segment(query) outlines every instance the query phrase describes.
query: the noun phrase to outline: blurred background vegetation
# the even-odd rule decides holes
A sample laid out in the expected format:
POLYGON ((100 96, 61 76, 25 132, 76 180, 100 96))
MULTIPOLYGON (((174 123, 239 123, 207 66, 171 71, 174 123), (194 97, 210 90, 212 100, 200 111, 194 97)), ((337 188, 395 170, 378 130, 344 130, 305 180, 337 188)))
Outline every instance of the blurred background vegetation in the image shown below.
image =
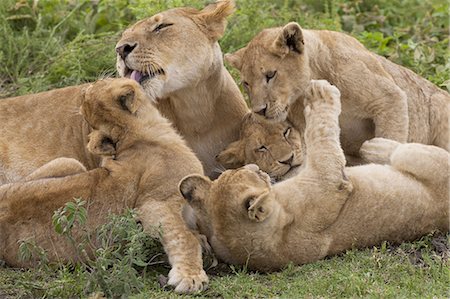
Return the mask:
MULTIPOLYGON (((150 16, 159 11, 178 6, 191 6, 199 8, 212 1, 199 0, 1 0, 0 5, 0 97, 5 97, 40 91, 94 80, 103 75, 114 75, 115 51, 114 46, 122 30, 137 20, 150 16)), ((343 31, 356 37, 371 50, 411 69, 443 88, 450 89, 449 19, 449 2, 440 0, 290 0, 237 0, 238 11, 229 19, 228 30, 220 42, 224 53, 233 51, 245 45, 257 32, 266 27, 282 25, 290 21, 298 21, 304 28, 325 29, 343 31)), ((236 71, 231 72, 237 80, 236 71)))

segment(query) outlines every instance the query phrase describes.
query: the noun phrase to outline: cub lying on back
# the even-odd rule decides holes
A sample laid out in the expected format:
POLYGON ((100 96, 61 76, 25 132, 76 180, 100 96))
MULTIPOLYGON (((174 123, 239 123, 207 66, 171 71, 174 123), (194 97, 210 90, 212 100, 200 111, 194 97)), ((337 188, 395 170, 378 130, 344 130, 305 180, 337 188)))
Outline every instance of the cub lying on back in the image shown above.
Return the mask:
POLYGON ((176 291, 189 292, 203 289, 208 281, 202 266, 201 247, 197 237, 186 226, 181 216, 181 212, 184 201, 177 189, 178 182, 185 176, 192 173, 202 174, 202 165, 168 121, 160 115, 137 82, 129 79, 109 79, 99 81, 87 88, 81 108, 81 112, 89 125, 94 129, 89 136, 88 148, 91 153, 103 156, 101 167, 86 172, 83 165, 74 159, 63 158, 57 159, 43 166, 26 178, 25 182, 7 184, 0 187, 0 258, 13 267, 31 265, 18 259, 18 248, 20 240, 32 239, 40 246, 48 251, 50 261, 73 261, 78 257, 69 242, 55 233, 52 228, 51 221, 53 212, 74 197, 86 199, 89 207, 87 227, 92 231, 105 222, 108 215, 112 213, 120 213, 129 208, 137 208, 139 220, 147 231, 160 224, 162 228, 162 241, 172 267, 169 273, 169 284, 176 286, 176 291))
POLYGON ((232 143, 216 157, 217 161, 226 168, 237 168, 249 164, 256 164, 264 171, 268 173, 271 178, 276 180, 285 179, 294 175, 303 161, 302 145, 301 141, 300 134, 289 122, 285 121, 278 123, 272 123, 253 113, 248 113, 242 121, 239 140, 232 143))
POLYGON ((206 176, 190 175, 180 183, 180 190, 194 212, 197 224, 201 232, 205 233, 218 257, 227 262, 237 264, 246 264, 251 268, 261 270, 272 270, 281 268, 291 262, 298 264, 308 263, 343 251, 350 248, 375 245, 384 240, 397 242, 413 239, 437 229, 449 231, 449 153, 441 148, 419 144, 401 144, 387 139, 377 138, 366 142, 363 147, 365 153, 380 160, 390 161, 390 165, 369 165, 345 168, 345 158, 339 143, 339 131, 338 118, 340 111, 340 94, 337 88, 324 81, 313 81, 306 93, 305 110, 306 127, 305 131, 306 159, 304 167, 297 176, 272 186, 268 176, 255 165, 251 164, 237 170, 228 170, 212 183, 206 176))
POLYGON ((345 154, 359 157, 359 148, 364 141, 376 137, 388 138, 401 142, 414 142, 435 145, 449 150, 449 121, 450 95, 430 82, 411 71, 369 51, 355 39, 343 33, 324 30, 304 30, 296 23, 290 23, 285 26, 263 30, 245 47, 232 54, 227 54, 224 58, 240 71, 243 84, 249 95, 253 110, 269 119, 279 121, 288 118, 302 133, 305 127, 303 113, 303 99, 305 90, 311 79, 325 79, 338 87, 342 95, 342 113, 339 120, 342 130, 341 141, 345 154))

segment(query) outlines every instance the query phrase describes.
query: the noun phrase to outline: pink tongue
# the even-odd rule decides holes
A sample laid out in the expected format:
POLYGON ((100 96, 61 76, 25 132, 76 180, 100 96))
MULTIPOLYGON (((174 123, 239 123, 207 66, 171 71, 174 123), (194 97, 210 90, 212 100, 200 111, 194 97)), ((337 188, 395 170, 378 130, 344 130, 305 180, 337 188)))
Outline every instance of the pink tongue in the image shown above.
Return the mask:
POLYGON ((133 70, 130 77, 131 79, 137 81, 139 83, 142 77, 142 75, 139 71, 133 70))

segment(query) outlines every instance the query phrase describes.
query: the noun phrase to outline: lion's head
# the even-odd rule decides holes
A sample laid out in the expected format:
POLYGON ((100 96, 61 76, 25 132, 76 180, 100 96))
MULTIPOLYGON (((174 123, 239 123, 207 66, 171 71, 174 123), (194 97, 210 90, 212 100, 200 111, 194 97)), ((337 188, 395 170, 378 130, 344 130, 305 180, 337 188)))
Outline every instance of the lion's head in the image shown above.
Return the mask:
POLYGON ((272 178, 277 180, 288 174, 292 170, 301 165, 303 161, 302 144, 300 134, 288 121, 276 123, 269 122, 263 118, 253 113, 249 113, 244 118, 241 126, 240 139, 232 143, 216 157, 217 161, 227 168, 237 168, 249 164, 256 164, 272 178))
MULTIPOLYGON (((118 79, 105 79, 97 81, 86 88, 80 111, 89 125, 95 130, 91 136, 92 140, 97 138, 95 131, 99 130, 110 138, 112 143, 116 143, 137 120, 138 110, 145 106, 147 110, 157 110, 151 105, 151 101, 140 86, 136 81, 124 78, 118 79)), ((94 144, 90 145, 90 150, 94 149, 94 144)))
POLYGON ((272 225, 272 219, 276 222, 279 206, 272 196, 271 189, 270 177, 254 164, 250 164, 238 169, 225 171, 217 180, 212 181, 207 177, 199 175, 189 175, 180 182, 179 190, 192 209, 200 232, 206 235, 214 251, 219 258, 229 263, 245 263, 247 258, 251 256, 252 246, 258 246, 266 242, 266 238, 260 238, 259 234, 270 234, 272 225))
POLYGON ((304 39, 302 30, 297 23, 290 23, 285 26, 276 28, 266 29, 261 32, 245 47, 232 54, 225 55, 225 60, 240 71, 242 84, 249 96, 252 106, 253 111, 275 121, 281 121, 286 119, 289 107, 293 102, 301 96, 311 79, 307 53, 305 53, 304 39))
POLYGON ((210 5, 201 10, 190 8, 177 8, 165 11, 138 22, 123 32, 122 36, 116 46, 117 58, 117 68, 120 76, 130 78, 139 82, 150 96, 155 99, 167 98, 172 93, 186 88, 195 86, 214 70, 222 68, 223 63, 221 51, 217 41, 223 34, 226 26, 226 19, 234 10, 234 2, 230 0, 223 0, 210 5))

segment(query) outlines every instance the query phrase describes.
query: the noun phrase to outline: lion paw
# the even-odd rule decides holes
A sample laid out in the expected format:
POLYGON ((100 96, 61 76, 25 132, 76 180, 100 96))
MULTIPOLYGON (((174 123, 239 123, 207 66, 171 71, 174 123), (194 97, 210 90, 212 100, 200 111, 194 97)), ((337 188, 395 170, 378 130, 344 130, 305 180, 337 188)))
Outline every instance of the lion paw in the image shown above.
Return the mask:
POLYGON ((328 106, 329 107, 333 107, 336 111, 340 112, 341 107, 340 100, 340 92, 338 88, 332 85, 326 80, 311 80, 310 84, 306 91, 306 94, 304 106, 307 107, 311 107, 308 109, 314 110, 320 107, 328 106))
POLYGON ((192 270, 185 270, 179 267, 175 266, 170 271, 168 275, 169 280, 168 280, 167 284, 175 287, 175 292, 180 293, 191 293, 204 290, 206 289, 209 281, 205 271, 202 268, 198 273, 194 274, 192 270))
POLYGON ((360 149, 360 154, 362 158, 366 161, 370 163, 383 164, 390 164, 390 158, 395 149, 401 144, 390 139, 380 138, 374 138, 364 142, 360 149))

